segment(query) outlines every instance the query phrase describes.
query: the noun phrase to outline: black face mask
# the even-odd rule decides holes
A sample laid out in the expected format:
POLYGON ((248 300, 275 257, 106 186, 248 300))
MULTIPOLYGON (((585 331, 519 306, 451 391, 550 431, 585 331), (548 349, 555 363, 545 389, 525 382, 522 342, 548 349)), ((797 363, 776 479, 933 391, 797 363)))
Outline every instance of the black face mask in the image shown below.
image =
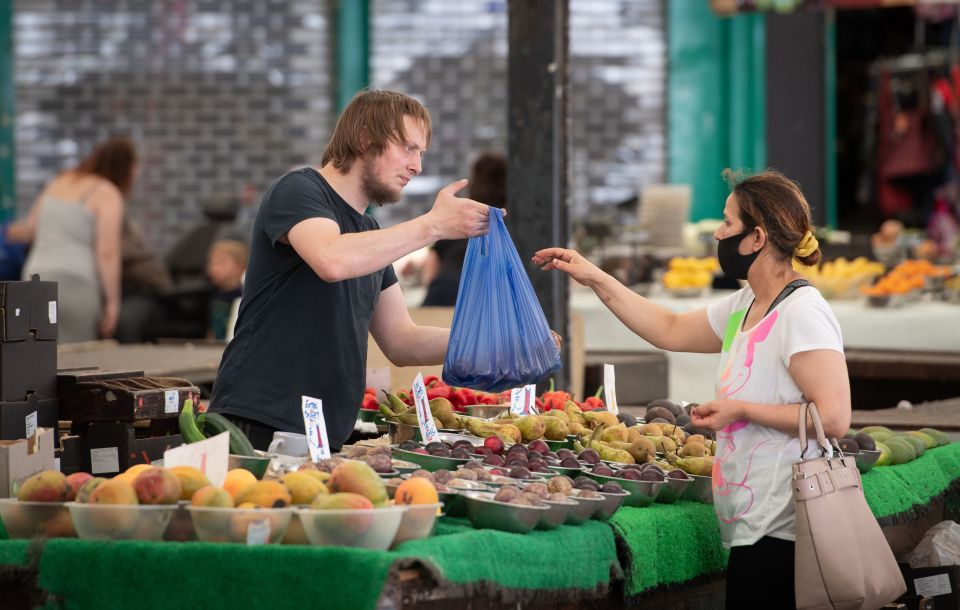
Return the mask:
POLYGON ((739 234, 718 240, 718 260, 721 268, 725 275, 740 280, 746 280, 749 268, 759 255, 760 250, 744 255, 738 252, 740 242, 754 230, 750 228, 743 231, 739 234))

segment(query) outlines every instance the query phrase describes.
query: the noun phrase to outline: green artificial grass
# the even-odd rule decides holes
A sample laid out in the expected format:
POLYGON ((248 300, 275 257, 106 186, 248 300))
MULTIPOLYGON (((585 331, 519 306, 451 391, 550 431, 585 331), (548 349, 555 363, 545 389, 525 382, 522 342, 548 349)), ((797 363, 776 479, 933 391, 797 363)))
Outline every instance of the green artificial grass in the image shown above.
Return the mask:
POLYGON ((658 586, 684 582, 703 575, 724 570, 727 562, 728 552, 722 547, 718 522, 712 505, 685 501, 672 504, 655 504, 642 508, 623 507, 613 517, 610 522, 622 543, 621 563, 625 573, 624 595, 630 598, 658 586))
POLYGON ((945 495, 949 496, 960 484, 960 442, 947 445, 925 451, 923 455, 912 461, 901 465, 876 467, 862 475, 865 497, 872 511, 882 525, 892 525, 912 520, 927 511, 932 500, 945 495))

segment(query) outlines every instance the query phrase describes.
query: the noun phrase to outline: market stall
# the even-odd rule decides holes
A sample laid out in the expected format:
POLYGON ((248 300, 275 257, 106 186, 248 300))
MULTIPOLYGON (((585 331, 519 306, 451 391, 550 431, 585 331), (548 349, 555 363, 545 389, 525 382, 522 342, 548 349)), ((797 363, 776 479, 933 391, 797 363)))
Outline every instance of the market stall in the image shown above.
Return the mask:
MULTIPOLYGON (((105 542, 70 539, 0 541, 0 565, 33 567, 39 588, 77 608, 105 608, 226 607, 305 608, 322 599, 326 608, 374 608, 390 579, 409 567, 419 568, 417 590, 447 597, 483 596, 503 602, 536 602, 545 605, 593 600, 595 604, 621 592, 627 598, 639 597, 654 603, 657 591, 677 590, 691 581, 723 571, 726 559, 711 505, 681 500, 674 504, 620 509, 609 523, 594 522, 547 531, 516 534, 474 528, 465 519, 443 518, 430 538, 403 543, 391 551, 279 545, 248 546, 199 542, 105 542)), ((947 512, 960 509, 960 443, 932 449, 907 464, 874 468, 862 476, 869 507, 887 529, 930 511, 937 501, 946 500, 947 512)))

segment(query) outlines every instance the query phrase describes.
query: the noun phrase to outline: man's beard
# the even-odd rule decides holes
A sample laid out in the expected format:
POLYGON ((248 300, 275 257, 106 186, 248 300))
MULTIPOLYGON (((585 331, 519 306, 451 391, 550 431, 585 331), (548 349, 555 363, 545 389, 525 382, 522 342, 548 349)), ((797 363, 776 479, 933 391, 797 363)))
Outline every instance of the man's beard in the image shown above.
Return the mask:
POLYGON ((402 193, 400 189, 393 190, 387 185, 380 181, 374 173, 373 168, 374 163, 369 161, 364 161, 363 170, 361 176, 361 186, 363 194, 370 204, 383 205, 399 202, 402 193))

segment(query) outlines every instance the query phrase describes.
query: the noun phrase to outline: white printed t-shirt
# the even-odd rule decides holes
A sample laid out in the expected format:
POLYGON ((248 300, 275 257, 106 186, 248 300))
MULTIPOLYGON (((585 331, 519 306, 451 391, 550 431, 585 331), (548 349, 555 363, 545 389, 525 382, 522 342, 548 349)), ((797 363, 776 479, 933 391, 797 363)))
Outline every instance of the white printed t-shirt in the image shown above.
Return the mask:
MULTIPOLYGON (((808 286, 797 288, 752 328, 743 333, 743 320, 755 296, 749 285, 707 308, 710 326, 723 343, 716 383, 716 397, 771 405, 801 403, 803 394, 789 373, 790 358, 796 353, 825 349, 844 352, 839 322, 817 289, 808 286)), ((751 545, 765 536, 795 541, 794 508, 789 486, 793 464, 800 459, 800 445, 797 437, 745 420, 738 420, 717 433, 717 447, 712 474, 714 503, 725 547, 751 545)), ((815 438, 809 441, 807 457, 817 452, 815 438)))

